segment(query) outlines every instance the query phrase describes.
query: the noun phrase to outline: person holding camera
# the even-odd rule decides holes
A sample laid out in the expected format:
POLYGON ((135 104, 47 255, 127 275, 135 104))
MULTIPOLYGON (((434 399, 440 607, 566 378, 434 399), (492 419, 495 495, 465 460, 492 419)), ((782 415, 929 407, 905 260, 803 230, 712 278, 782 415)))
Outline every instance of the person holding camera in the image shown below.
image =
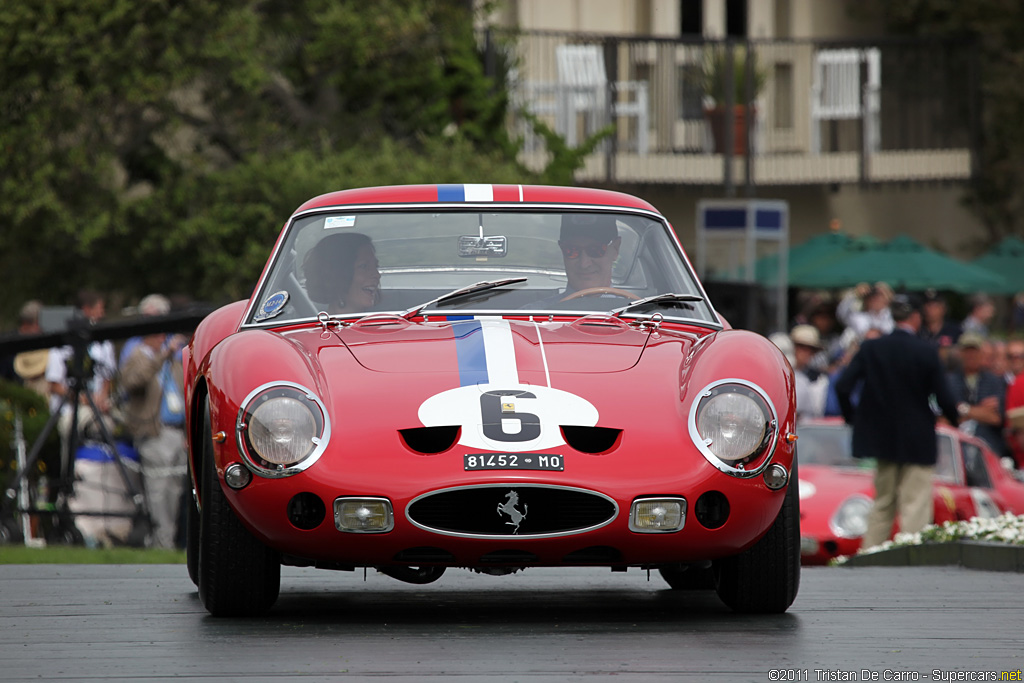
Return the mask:
MULTIPOLYGON (((186 480, 187 468, 181 351, 188 339, 182 335, 157 333, 142 337, 130 352, 121 368, 120 387, 125 394, 125 414, 126 424, 139 454, 148 507, 153 528, 148 544, 153 547, 174 548, 181 500, 186 480)), ((169 301, 161 295, 155 294, 145 297, 138 308, 145 315, 166 315, 170 310, 169 301)))

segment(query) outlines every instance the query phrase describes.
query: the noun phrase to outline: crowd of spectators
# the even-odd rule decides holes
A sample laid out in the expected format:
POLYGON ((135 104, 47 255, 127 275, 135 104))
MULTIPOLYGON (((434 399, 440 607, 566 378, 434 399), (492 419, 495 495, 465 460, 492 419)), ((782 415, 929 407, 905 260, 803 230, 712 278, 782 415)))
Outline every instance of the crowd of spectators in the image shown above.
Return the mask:
MULTIPOLYGON (((75 526, 87 546, 106 546, 141 543, 149 547, 172 548, 184 546, 183 509, 188 496, 181 351, 188 338, 179 334, 157 333, 116 343, 109 340, 89 341, 79 368, 72 346, 26 351, 0 359, 0 378, 32 389, 46 398, 51 414, 60 414, 56 423, 61 445, 61 470, 50 479, 74 480, 73 491, 56 490, 45 493, 53 504, 59 496, 67 496, 75 526), (146 506, 143 524, 135 512, 133 489, 140 489, 146 506)), ((72 317, 84 323, 95 324, 106 317, 106 297, 101 293, 85 288, 78 293, 72 317)), ((45 307, 37 300, 22 305, 18 321, 19 335, 41 334, 40 317, 45 307)), ((142 316, 169 315, 172 301, 160 294, 151 294, 141 300, 135 313, 142 316)))
MULTIPOLYGON (((1019 330, 1006 336, 993 332, 996 307, 991 297, 981 293, 968 298, 966 314, 961 320, 952 319, 944 295, 933 290, 912 294, 919 303, 922 321, 918 335, 932 344, 939 354, 951 391, 962 408, 960 428, 984 439, 998 456, 1010 458, 1017 469, 1024 469, 1024 337, 1019 330)), ((888 335, 893 331, 894 323, 890 307, 895 293, 884 283, 858 285, 837 298, 822 292, 806 292, 789 333, 772 334, 772 339, 786 354, 794 368, 798 420, 842 415, 835 391, 835 383, 865 340, 888 335)))

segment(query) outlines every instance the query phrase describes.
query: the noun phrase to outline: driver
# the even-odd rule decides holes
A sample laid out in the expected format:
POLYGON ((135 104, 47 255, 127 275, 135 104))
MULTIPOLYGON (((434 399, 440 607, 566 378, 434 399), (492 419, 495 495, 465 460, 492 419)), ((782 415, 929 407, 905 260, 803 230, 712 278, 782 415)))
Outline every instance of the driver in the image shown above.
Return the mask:
MULTIPOLYGON (((565 291, 541 300, 532 306, 544 306, 558 303, 576 293, 595 288, 608 288, 612 286, 612 266, 619 253, 621 242, 614 215, 601 213, 562 214, 559 241, 567 279, 567 285, 565 291)), ((601 292, 595 292, 594 296, 602 296, 601 292)))

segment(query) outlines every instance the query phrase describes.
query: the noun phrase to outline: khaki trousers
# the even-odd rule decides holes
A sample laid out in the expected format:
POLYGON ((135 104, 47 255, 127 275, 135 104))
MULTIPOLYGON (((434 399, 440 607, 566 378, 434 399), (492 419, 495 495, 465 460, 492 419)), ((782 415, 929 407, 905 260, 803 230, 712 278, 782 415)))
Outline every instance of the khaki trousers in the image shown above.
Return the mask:
POLYGON ((932 521, 933 511, 932 483, 934 471, 934 465, 919 465, 878 460, 875 473, 875 499, 868 518, 868 525, 861 547, 867 548, 879 545, 889 539, 898 512, 900 523, 900 531, 910 533, 919 532, 932 521))
POLYGON ((176 547, 175 543, 181 499, 187 476, 187 456, 185 436, 182 428, 163 425, 157 436, 135 440, 139 452, 145 485, 145 494, 153 526, 152 535, 147 544, 151 547, 172 549, 176 547))

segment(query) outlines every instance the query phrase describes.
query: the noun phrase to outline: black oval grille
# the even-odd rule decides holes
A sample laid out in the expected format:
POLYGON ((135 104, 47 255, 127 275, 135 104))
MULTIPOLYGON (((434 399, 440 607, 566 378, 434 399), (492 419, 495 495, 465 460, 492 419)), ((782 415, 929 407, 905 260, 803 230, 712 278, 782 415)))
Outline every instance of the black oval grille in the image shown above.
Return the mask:
POLYGON ((571 534, 601 526, 613 520, 617 513, 617 507, 613 501, 599 494, 579 489, 526 485, 498 485, 445 490, 423 496, 409 506, 407 515, 412 522, 427 529, 443 533, 480 536, 530 536, 571 534))

